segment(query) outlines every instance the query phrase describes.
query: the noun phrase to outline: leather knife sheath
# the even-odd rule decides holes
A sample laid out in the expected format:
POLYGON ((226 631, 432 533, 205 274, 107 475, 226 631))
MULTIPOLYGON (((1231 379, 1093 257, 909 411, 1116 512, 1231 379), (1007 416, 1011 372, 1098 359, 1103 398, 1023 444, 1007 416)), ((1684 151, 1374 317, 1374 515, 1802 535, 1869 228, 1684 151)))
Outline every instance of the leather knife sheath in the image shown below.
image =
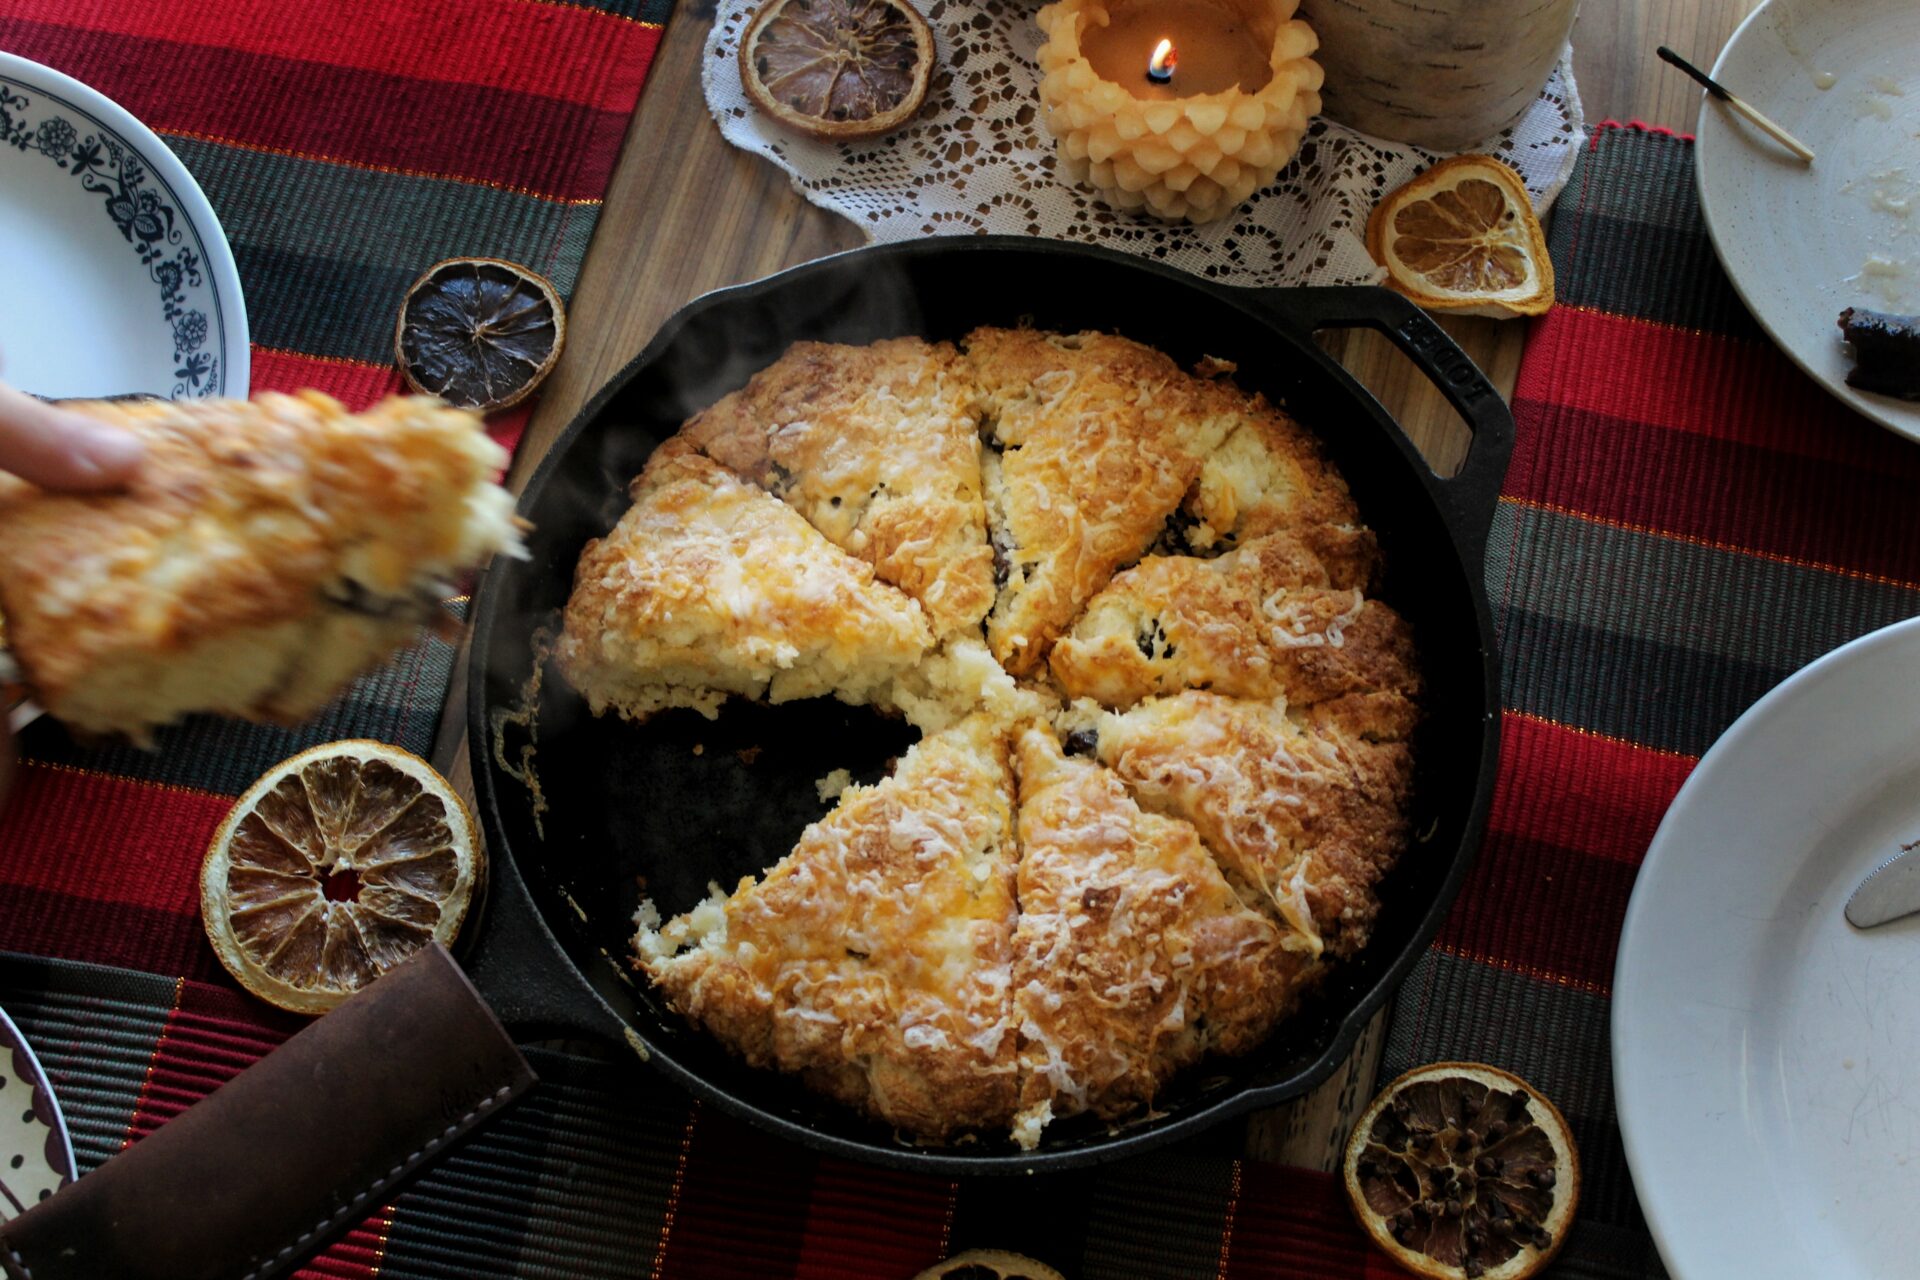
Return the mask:
POLYGON ((292 1267, 338 1232, 359 1222, 404 1178, 531 1086, 536 1078, 504 1030, 445 949, 435 944, 386 974, 152 1134, 0 1228, 0 1265, 13 1280, 261 1280, 292 1267))

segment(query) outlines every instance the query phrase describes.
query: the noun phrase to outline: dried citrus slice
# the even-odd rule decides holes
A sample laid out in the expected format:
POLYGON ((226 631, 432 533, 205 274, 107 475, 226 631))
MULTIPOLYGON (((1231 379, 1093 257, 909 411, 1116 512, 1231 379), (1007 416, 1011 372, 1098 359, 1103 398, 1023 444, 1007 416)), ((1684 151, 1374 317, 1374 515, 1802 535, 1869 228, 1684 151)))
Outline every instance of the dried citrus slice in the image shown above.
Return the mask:
POLYGON ((1400 1265, 1421 1276, 1454 1280, 1523 1280, 1546 1266, 1560 1248, 1578 1202, 1580 1179, 1575 1145, 1562 1114, 1529 1084, 1498 1068, 1476 1063, 1442 1062, 1407 1072, 1388 1085, 1361 1116, 1348 1143, 1344 1164, 1345 1185, 1355 1214, 1376 1243, 1400 1265))
POLYGON ((410 285, 395 326, 395 356, 410 388, 482 414, 513 406, 531 393, 551 371, 564 348, 565 309, 551 282, 519 264, 488 258, 454 258, 435 264, 410 285))
POLYGON ((1497 317, 1542 314, 1553 304, 1554 274, 1543 233, 1522 180, 1514 170, 1489 156, 1468 154, 1446 159, 1382 199, 1368 220, 1367 245, 1370 255, 1388 271, 1387 284, 1427 309, 1497 317))
POLYGON ((760 109, 785 125, 822 139, 845 140, 877 136, 902 125, 920 109, 928 89, 936 53, 931 30, 923 17, 904 0, 770 0, 755 15, 739 43, 742 84, 760 109))
POLYGON ((240 797, 212 840, 201 874, 202 914, 209 938, 222 963, 247 990, 279 1007, 303 1013, 323 1013, 432 941, 451 942, 464 917, 485 865, 473 818, 447 781, 416 755, 371 740, 346 740, 316 746, 273 767, 240 797))
POLYGON ((1052 1267, 1025 1256, 999 1250, 973 1249, 953 1256, 919 1273, 913 1280, 1063 1280, 1061 1273, 1052 1267))

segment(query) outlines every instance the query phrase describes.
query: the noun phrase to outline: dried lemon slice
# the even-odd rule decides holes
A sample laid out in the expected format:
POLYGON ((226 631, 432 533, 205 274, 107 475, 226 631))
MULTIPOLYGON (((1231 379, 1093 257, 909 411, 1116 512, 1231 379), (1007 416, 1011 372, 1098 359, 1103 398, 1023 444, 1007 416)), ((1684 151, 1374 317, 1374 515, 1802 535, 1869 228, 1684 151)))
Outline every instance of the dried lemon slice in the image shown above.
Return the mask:
POLYGON ((1555 299, 1553 271, 1542 230, 1522 180, 1513 169, 1487 155, 1461 155, 1445 160, 1383 198, 1370 217, 1367 232, 1367 250, 1388 272, 1387 284, 1424 308, 1500 318, 1544 313, 1555 299))
POLYGON ((740 41, 740 69, 744 88, 762 110, 781 123, 816 137, 837 141, 873 137, 901 126, 920 109, 928 89, 935 52, 931 30, 924 18, 904 0, 770 0, 755 15, 740 41))
POLYGON ((1580 1175, 1576 1150, 1564 1116, 1531 1085, 1504 1070, 1478 1063, 1442 1062, 1407 1072, 1388 1085, 1361 1116, 1347 1145, 1343 1177, 1353 1211, 1376 1244, 1410 1272, 1437 1280, 1523 1280, 1548 1265, 1561 1246, 1578 1202, 1580 1175))
POLYGON ((371 739, 324 743, 274 766, 241 797, 216 833, 202 867, 201 888, 203 923, 220 961, 246 989, 282 1009, 322 1014, 432 941, 452 942, 485 866, 472 815, 447 781, 416 755, 371 739))

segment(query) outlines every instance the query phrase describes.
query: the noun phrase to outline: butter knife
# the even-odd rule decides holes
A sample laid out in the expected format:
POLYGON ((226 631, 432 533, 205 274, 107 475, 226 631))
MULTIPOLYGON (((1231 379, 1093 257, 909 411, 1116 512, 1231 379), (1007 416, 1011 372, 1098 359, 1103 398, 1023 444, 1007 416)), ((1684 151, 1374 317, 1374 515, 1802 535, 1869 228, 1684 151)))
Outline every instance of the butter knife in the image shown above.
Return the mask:
POLYGON ((1920 840, 1903 846, 1900 851, 1880 863, 1859 885, 1848 900, 1843 913, 1847 921, 1856 928, 1869 929, 1920 911, 1920 855, 1920 840))

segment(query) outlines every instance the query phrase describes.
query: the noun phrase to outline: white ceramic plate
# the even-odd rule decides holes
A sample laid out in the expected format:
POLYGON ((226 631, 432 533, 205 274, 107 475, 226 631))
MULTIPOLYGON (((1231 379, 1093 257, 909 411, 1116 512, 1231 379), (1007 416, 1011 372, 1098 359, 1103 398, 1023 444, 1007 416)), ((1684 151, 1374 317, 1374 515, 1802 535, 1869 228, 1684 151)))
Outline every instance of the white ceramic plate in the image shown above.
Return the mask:
POLYGON ((1920 916, 1860 933, 1842 919, 1844 902, 1868 871, 1920 831, 1920 618, 1877 631, 1822 658, 1777 687, 1736 722, 1699 763, 1664 818, 1635 884, 1616 966, 1612 1019, 1616 1103, 1634 1181, 1661 1253, 1677 1280, 1740 1276, 1744 1280, 1912 1276, 1920 1256, 1920 916))
POLYGON ((75 1178, 74 1156, 65 1123, 44 1071, 16 1025, 0 1010, 0 1221, 8 1220, 70 1182, 75 1178))
POLYGON ((1740 117, 1705 95, 1697 128, 1697 172, 1702 211, 1715 248, 1738 293, 1766 331, 1791 359, 1841 400, 1883 427, 1920 440, 1920 404, 1855 391, 1844 383, 1851 361, 1839 336, 1836 316, 1848 305, 1899 313, 1920 312, 1920 4, 1912 0, 1769 0, 1740 26, 1715 65, 1711 75, 1813 148, 1817 160, 1807 167, 1740 117))
POLYGON ((85 396, 142 392, 173 399, 247 395, 249 382, 248 329, 237 271, 225 234, 200 188, 162 141, 117 104, 68 76, 16 56, 0 55, 0 378, 43 396, 85 396))

